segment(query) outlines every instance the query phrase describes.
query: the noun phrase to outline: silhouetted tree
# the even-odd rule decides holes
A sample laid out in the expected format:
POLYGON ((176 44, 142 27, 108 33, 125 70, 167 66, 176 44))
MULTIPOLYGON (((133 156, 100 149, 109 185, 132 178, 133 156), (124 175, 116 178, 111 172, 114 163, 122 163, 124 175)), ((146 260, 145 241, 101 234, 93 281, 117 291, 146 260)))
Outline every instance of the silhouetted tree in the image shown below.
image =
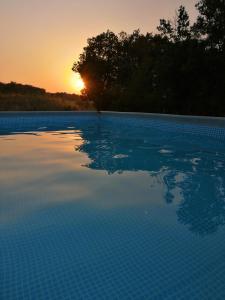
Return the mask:
POLYGON ((219 49, 224 51, 225 47, 225 0, 201 0, 195 5, 200 13, 195 24, 194 23, 193 31, 197 32, 199 36, 201 36, 206 39, 210 47, 219 49))
POLYGON ((168 40, 173 42, 184 41, 191 38, 192 32, 191 34, 189 16, 184 6, 180 6, 176 15, 173 22, 169 20, 162 19, 160 20, 160 24, 157 28, 162 35, 163 36, 167 38, 168 40))
POLYGON ((74 64, 73 70, 80 73, 86 84, 85 95, 88 99, 93 100, 98 110, 111 110, 165 113, 211 115, 225 115, 225 52, 224 48, 225 32, 224 0, 201 0, 196 5, 199 11, 199 15, 194 25, 190 24, 189 16, 184 6, 180 6, 173 21, 161 19, 158 28, 160 34, 142 34, 138 29, 130 34, 123 32, 117 35, 109 30, 88 40, 88 44, 81 55, 79 61, 74 64))
POLYGON ((99 35, 88 40, 88 45, 84 49, 84 53, 80 55, 80 59, 79 62, 74 64, 73 69, 75 72, 79 72, 85 82, 86 88, 85 92, 88 97, 90 96, 96 104, 97 108, 101 108, 104 104, 103 99, 104 92, 110 88, 115 80, 117 75, 117 64, 118 46, 119 44, 117 35, 110 31, 108 31, 99 35))

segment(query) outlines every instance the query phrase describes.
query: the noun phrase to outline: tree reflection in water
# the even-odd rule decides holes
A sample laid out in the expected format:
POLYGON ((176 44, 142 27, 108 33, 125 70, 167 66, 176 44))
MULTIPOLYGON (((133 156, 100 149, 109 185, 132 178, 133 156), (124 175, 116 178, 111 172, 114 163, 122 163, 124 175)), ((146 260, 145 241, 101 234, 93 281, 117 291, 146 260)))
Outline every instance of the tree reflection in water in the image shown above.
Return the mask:
POLYGON ((180 200, 177 204, 177 213, 178 221, 188 227, 190 231, 201 236, 214 233, 218 230, 220 226, 225 224, 225 165, 224 142, 209 137, 190 134, 178 133, 163 131, 153 128, 141 126, 133 126, 129 123, 121 124, 117 126, 110 124, 110 122, 101 122, 92 126, 91 130, 86 128, 80 128, 84 142, 77 150, 86 153, 90 159, 90 163, 86 167, 96 170, 106 170, 109 175, 115 173, 122 173, 126 171, 147 171, 149 175, 156 178, 156 186, 158 181, 161 181, 166 188, 165 201, 169 204, 174 202, 175 194, 176 190, 179 189, 180 200))
POLYGON ((21 114, 17 117, 10 114, 1 118, 0 131, 4 134, 11 134, 17 132, 43 131, 43 125, 46 131, 57 131, 67 129, 71 126, 80 132, 84 143, 75 150, 83 152, 88 155, 90 162, 86 167, 96 170, 106 170, 108 174, 121 173, 128 171, 147 171, 150 176, 155 178, 155 188, 160 182, 166 189, 164 197, 166 204, 177 204, 177 213, 178 221, 188 227, 190 231, 202 236, 216 232, 225 222, 225 128, 216 131, 213 127, 194 125, 178 125, 172 121, 166 121, 149 118, 103 117, 95 114, 77 115, 58 114, 53 117, 49 112, 44 115, 25 115, 21 114), (179 194, 179 201, 175 203, 177 190, 179 194), (223 139, 218 138, 222 133, 223 139))

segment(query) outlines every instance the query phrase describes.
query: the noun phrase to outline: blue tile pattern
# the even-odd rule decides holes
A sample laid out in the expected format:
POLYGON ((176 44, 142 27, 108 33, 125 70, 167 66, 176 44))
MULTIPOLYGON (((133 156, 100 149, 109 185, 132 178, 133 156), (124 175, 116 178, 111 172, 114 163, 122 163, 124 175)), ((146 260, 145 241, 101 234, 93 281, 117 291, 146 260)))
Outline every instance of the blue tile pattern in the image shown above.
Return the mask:
POLYGON ((151 117, 105 115, 64 113, 26 114, 0 114, 0 300, 47 299, 213 299, 225 300, 225 126, 198 123, 193 120, 183 122, 174 119, 151 117))

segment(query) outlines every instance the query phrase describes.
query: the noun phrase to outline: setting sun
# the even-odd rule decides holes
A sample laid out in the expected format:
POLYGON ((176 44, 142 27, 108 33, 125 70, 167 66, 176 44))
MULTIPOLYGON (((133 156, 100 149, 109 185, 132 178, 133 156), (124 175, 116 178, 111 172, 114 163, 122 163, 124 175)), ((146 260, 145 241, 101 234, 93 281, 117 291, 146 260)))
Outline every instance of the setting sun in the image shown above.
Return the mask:
POLYGON ((71 82, 73 86, 75 93, 80 94, 81 94, 81 92, 85 87, 84 81, 83 81, 81 77, 77 72, 75 75, 74 73, 71 81, 71 82))

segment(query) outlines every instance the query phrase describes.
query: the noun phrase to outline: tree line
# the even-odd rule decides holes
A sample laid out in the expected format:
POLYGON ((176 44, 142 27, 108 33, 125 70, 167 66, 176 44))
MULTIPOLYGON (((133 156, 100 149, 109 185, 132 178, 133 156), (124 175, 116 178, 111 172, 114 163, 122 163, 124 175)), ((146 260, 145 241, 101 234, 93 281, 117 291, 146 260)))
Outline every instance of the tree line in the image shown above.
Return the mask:
POLYGON ((84 98, 93 100, 98 110, 109 110, 147 112, 185 114, 225 116, 225 0, 199 0, 196 5, 198 12, 197 20, 191 24, 188 12, 184 6, 180 6, 173 21, 161 19, 156 34, 150 33, 143 34, 137 29, 130 34, 123 32, 116 34, 109 30, 89 39, 79 59, 73 66, 73 71, 79 72, 85 83, 84 98))
POLYGON ((84 110, 94 110, 93 103, 89 101, 84 101, 83 97, 75 94, 59 93, 49 93, 45 91, 45 89, 40 88, 29 85, 26 85, 13 82, 9 83, 0 83, 0 111, 63 111, 67 110, 71 111, 84 110))
POLYGON ((34 95, 42 95, 46 93, 45 89, 40 88, 30 85, 20 84, 15 82, 5 83, 0 82, 0 93, 9 94, 13 94, 34 95))

